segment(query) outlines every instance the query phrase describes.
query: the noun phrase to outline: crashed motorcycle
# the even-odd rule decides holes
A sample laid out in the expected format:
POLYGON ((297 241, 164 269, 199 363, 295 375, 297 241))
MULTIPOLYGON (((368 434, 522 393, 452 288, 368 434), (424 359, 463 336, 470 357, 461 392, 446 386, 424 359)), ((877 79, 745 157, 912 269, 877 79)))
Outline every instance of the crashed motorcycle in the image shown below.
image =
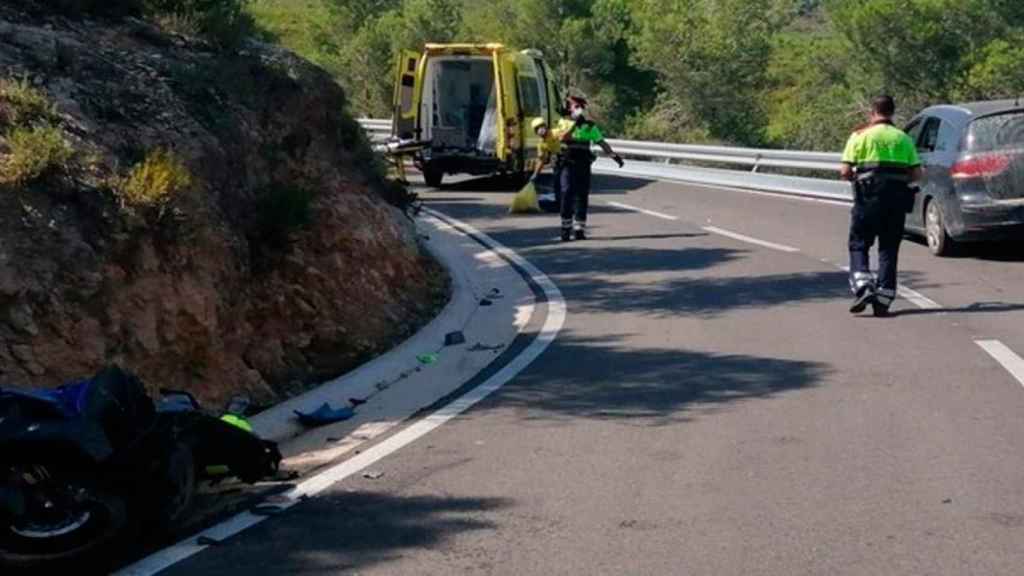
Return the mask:
POLYGON ((151 400, 138 378, 116 367, 108 367, 92 378, 50 390, 20 391, 0 389, 0 566, 31 568, 102 558, 104 551, 123 538, 174 530, 190 509, 197 482, 208 468, 222 468, 249 484, 274 475, 282 458, 275 445, 234 424, 232 420, 207 414, 188 393, 164 391, 159 403, 151 400))

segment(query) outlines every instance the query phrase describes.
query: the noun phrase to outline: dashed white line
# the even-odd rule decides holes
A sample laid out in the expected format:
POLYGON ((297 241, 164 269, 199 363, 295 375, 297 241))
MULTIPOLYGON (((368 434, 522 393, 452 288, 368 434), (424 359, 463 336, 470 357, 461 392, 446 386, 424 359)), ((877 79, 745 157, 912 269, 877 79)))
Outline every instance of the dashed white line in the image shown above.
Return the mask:
POLYGON ((798 196, 790 193, 778 192, 772 192, 741 188, 722 185, 704 184, 693 182, 684 182, 690 186, 708 188, 718 190, 722 190, 758 196, 763 196, 778 199, 808 202, 830 205, 848 208, 852 205, 852 201, 835 200, 815 197, 798 196))
MULTIPOLYGON (((484 382, 457 399, 377 445, 304 481, 285 494, 286 501, 278 507, 286 509, 298 504, 302 499, 317 495, 338 482, 366 468, 429 433, 467 410, 504 385, 527 367, 548 348, 560 331, 566 319, 566 303, 559 289, 544 273, 510 249, 469 225, 425 208, 426 212, 437 218, 453 223, 465 233, 472 235, 491 249, 507 258, 527 274, 542 290, 547 300, 547 316, 539 333, 522 352, 484 382)), ((264 521, 267 517, 243 512, 199 534, 153 554, 115 573, 116 576, 152 576, 205 550, 208 546, 198 544, 198 537, 205 536, 217 541, 233 536, 264 521)))
MULTIPOLYGON (((714 226, 705 226, 701 228, 708 232, 720 235, 744 242, 788 253, 799 253, 800 249, 795 247, 763 240, 714 226)), ((943 308, 940 304, 913 289, 900 285, 897 290, 899 295, 919 308, 927 310, 937 310, 943 308)), ((680 220, 675 216, 653 211, 622 203, 612 201, 608 201, 607 204, 616 207, 672 221, 680 220)), ((842 267, 843 271, 848 271, 849 267, 842 267)), ((830 263, 827 259, 822 259, 823 262, 830 263)))
POLYGON ((680 219, 675 216, 645 209, 639 207, 612 201, 608 201, 607 204, 618 208, 645 214, 651 216, 662 219, 672 221, 677 221, 680 219))
POLYGON ((906 286, 900 285, 897 290, 898 295, 902 297, 915 305, 919 308, 927 310, 937 310, 942 308, 941 305, 920 293, 906 286))
POLYGON ((998 362, 1024 387, 1024 358, 1022 358, 1000 341, 996 340, 977 340, 976 343, 998 362))
POLYGON ((712 226, 704 226, 703 230, 744 242, 776 250, 788 253, 797 253, 801 251, 798 248, 758 239, 735 232, 712 226))
MULTIPOLYGON (((921 309, 928 310, 939 310, 944 307, 940 304, 907 286, 901 285, 897 287, 897 294, 921 309)), ((848 274, 850 269, 849 266, 841 265, 836 266, 848 274)), ((821 260, 827 263, 833 263, 826 259, 821 260)))

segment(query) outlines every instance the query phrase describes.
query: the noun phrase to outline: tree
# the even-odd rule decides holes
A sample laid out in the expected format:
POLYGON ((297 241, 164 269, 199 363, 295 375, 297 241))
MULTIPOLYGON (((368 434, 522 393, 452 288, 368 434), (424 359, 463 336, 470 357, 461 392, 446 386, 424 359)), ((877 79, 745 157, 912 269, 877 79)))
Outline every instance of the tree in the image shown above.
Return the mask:
POLYGON ((672 2, 653 0, 637 0, 634 11, 637 27, 631 43, 637 62, 657 73, 663 109, 668 105, 681 110, 700 126, 677 127, 682 131, 704 130, 714 139, 754 145, 762 141, 765 125, 761 95, 767 84, 766 68, 771 54, 773 31, 778 28, 781 13, 773 0, 679 0, 672 2))

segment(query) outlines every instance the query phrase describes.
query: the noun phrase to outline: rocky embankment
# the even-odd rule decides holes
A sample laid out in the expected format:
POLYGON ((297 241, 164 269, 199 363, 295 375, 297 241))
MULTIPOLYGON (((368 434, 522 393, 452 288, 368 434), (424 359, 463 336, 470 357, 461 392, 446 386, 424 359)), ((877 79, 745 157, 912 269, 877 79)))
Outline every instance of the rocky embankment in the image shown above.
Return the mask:
POLYGON ((138 373, 150 387, 183 388, 214 404, 242 392, 264 404, 294 393, 313 382, 342 373, 400 341, 432 316, 448 295, 445 275, 421 247, 411 221, 404 215, 405 191, 384 180, 357 123, 345 111, 345 94, 324 72, 289 52, 249 40, 227 51, 136 19, 93 19, 51 14, 40 4, 25 1, 0 3, 0 385, 53 386, 88 374, 112 361, 138 373))

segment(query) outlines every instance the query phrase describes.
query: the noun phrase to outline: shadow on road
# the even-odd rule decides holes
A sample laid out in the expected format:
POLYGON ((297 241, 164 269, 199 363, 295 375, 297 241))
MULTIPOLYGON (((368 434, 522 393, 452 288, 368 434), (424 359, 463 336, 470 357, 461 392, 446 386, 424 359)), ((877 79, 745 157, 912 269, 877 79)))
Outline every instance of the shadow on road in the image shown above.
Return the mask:
POLYGON ((849 292, 845 272, 818 272, 779 274, 751 277, 678 278, 657 283, 646 284, 603 278, 572 277, 560 280, 559 285, 565 294, 571 294, 571 303, 586 311, 621 312, 667 315, 693 314, 711 316, 735 309, 754 308, 783 305, 811 300, 829 300, 846 298, 849 292))
POLYGON ((438 496, 414 496, 406 497, 374 492, 349 492, 334 490, 302 503, 275 519, 248 530, 245 538, 234 545, 227 543, 209 549, 195 560, 175 567, 168 573, 237 574, 257 575, 350 573, 392 559, 410 549, 438 549, 448 540, 463 532, 495 529, 494 523, 481 517, 485 513, 511 506, 512 501, 504 498, 457 498, 438 496))
POLYGON ((509 192, 515 191, 523 186, 523 181, 519 179, 506 176, 496 175, 492 176, 465 179, 449 183, 443 184, 438 188, 434 188, 429 190, 435 190, 457 192, 509 192))
POLYGON ((707 233, 702 232, 700 233, 688 233, 666 234, 633 235, 617 236, 601 236, 595 239, 601 241, 621 241, 644 240, 677 239, 705 237, 710 235, 707 233))
POLYGON ((656 183, 655 181, 624 176, 620 176, 600 174, 594 174, 592 178, 592 194, 598 195, 609 194, 620 194, 644 188, 656 183))
MULTIPOLYGON (((571 302, 619 298, 618 289, 625 292, 666 291, 671 283, 660 282, 649 284, 639 284, 634 280, 608 280, 608 275, 633 273, 676 272, 691 271, 705 269, 740 258, 747 251, 727 248, 688 247, 664 248, 601 246, 596 240, 583 247, 579 243, 570 250, 555 251, 535 257, 527 251, 522 251, 532 261, 543 267, 550 276, 558 278, 557 283, 564 292, 571 293, 571 302), (599 293, 586 293, 596 289, 599 293)), ((611 310, 634 310, 630 304, 625 308, 616 308, 624 303, 614 301, 608 302, 611 310)))
POLYGON ((534 368, 520 375, 514 383, 502 389, 489 405, 520 410, 524 421, 543 421, 582 418, 628 421, 635 425, 658 426, 688 421, 695 416, 712 413, 728 404, 747 400, 767 398, 787 392, 810 388, 828 374, 829 368, 821 363, 734 354, 718 354, 675 349, 643 348, 627 344, 624 337, 578 338, 563 336, 558 339, 549 353, 542 357, 534 368))
MULTIPOLYGON (((1006 241, 1004 242, 986 242, 959 244, 953 253, 944 257, 951 259, 968 259, 1011 263, 1024 262, 1024 252, 1019 241, 1006 241)), ((908 235, 906 241, 928 248, 926 238, 914 235, 908 235)))

